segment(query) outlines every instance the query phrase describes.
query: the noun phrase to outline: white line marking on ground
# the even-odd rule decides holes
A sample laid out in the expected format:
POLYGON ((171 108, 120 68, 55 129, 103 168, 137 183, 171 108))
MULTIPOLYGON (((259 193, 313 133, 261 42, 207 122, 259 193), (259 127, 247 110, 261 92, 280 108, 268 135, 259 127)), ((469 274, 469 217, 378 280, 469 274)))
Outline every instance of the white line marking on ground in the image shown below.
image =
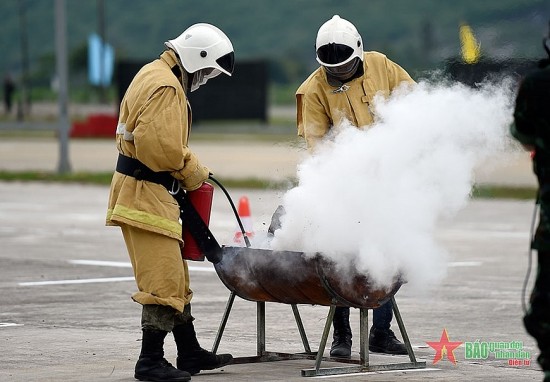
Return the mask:
POLYGON ((131 263, 129 262, 107 261, 87 260, 69 260, 69 263, 80 265, 88 265, 103 266, 116 267, 131 268, 131 263))
POLYGON ((460 262, 451 262, 447 265, 450 267, 467 267, 478 266, 482 265, 482 262, 478 261, 462 261, 460 262))
MULTIPOLYGON (((91 260, 69 260, 69 263, 80 265, 106 266, 111 267, 118 267, 131 268, 131 263, 129 262, 107 261, 91 260)), ((203 266, 188 266, 189 271, 208 272, 215 272, 215 269, 213 267, 203 266)))
POLYGON ((129 281, 134 281, 134 277, 113 277, 111 278, 99 278, 85 279, 63 280, 44 281, 32 282, 23 282, 17 284, 20 286, 35 286, 54 285, 75 284, 98 283, 112 282, 129 281))
POLYGON ((400 372, 398 373, 408 372, 406 373, 413 372, 422 372, 435 371, 439 371, 442 369, 432 368, 420 368, 416 369, 411 369, 389 370, 385 370, 368 372, 352 373, 332 375, 320 376, 314 376, 313 379, 330 378, 339 378, 347 376, 349 377, 358 376, 365 376, 370 374, 393 373, 400 372))
MULTIPOLYGON (((62 280, 41 281, 31 282, 23 282, 17 284, 20 286, 38 286, 55 285, 76 284, 99 283, 113 282, 134 281, 134 277, 113 277, 109 278, 98 278, 84 279, 62 280)), ((106 261, 85 260, 69 260, 69 263, 81 265, 92 265, 99 266, 118 267, 131 268, 131 264, 128 262, 106 261)), ((200 266, 189 266, 188 268, 190 272, 215 272, 214 267, 200 266)))
POLYGON ((19 326, 23 326, 23 324, 9 323, 0 323, 0 328, 5 327, 19 326))

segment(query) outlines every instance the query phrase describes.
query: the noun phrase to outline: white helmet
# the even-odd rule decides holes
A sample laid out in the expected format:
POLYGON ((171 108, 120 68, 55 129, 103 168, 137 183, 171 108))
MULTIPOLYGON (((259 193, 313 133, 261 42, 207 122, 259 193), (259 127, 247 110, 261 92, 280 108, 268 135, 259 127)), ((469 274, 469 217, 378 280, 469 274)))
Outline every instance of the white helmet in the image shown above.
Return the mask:
POLYGON ((316 40, 316 56, 317 60, 322 66, 329 67, 334 67, 343 65, 351 61, 356 57, 363 61, 363 54, 362 39, 354 25, 350 22, 341 18, 335 14, 331 19, 324 23, 319 29, 316 40))
POLYGON ((191 26, 176 38, 165 42, 166 46, 176 51, 183 66, 186 71, 191 74, 203 69, 210 68, 214 69, 213 73, 208 78, 212 78, 220 74, 220 72, 231 76, 234 66, 234 50, 231 42, 227 36, 218 28, 210 24, 204 23, 199 23, 191 26))

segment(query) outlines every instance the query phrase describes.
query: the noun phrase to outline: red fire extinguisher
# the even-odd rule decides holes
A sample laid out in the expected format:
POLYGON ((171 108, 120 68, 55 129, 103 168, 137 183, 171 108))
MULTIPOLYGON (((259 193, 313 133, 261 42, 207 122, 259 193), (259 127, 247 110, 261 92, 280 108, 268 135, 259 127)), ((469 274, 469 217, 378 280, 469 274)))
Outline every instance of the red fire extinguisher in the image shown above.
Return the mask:
MULTIPOLYGON (((198 213, 206 225, 208 226, 210 218, 214 188, 211 184, 204 182, 201 187, 196 190, 187 192, 187 197, 198 213)), ((182 250, 182 258, 187 260, 204 261, 205 257, 201 252, 196 242, 189 231, 184 225, 182 236, 184 242, 182 250)))

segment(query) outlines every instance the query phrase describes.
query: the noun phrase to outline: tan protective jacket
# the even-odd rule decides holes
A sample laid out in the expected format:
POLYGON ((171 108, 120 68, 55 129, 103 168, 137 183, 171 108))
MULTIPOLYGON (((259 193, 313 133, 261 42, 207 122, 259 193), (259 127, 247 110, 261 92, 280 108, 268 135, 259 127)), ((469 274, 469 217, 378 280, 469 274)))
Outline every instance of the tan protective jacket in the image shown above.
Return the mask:
MULTIPOLYGON (((197 158, 188 147, 188 140, 191 127, 191 112, 181 78, 176 77, 171 68, 179 68, 179 73, 184 73, 173 51, 167 50, 156 60, 144 66, 133 79, 121 103, 116 139, 117 148, 121 154, 137 159, 154 171, 171 171, 173 176, 180 180, 180 184, 187 190, 197 189, 208 178, 209 170, 200 164, 197 158)), ((125 224, 181 240, 181 229, 178 204, 162 185, 140 180, 115 172, 112 179, 106 224, 113 225, 125 224)))
POLYGON ((358 127, 364 127, 373 123, 372 104, 375 95, 380 94, 387 97, 393 89, 399 86, 402 82, 415 83, 405 70, 382 54, 377 52, 365 52, 363 61, 364 75, 346 83, 347 90, 336 92, 337 87, 332 86, 328 83, 325 71, 321 66, 309 76, 301 85, 296 92, 297 111, 297 121, 298 135, 305 138, 308 148, 312 149, 319 140, 324 137, 332 126, 338 124, 345 118, 358 127))

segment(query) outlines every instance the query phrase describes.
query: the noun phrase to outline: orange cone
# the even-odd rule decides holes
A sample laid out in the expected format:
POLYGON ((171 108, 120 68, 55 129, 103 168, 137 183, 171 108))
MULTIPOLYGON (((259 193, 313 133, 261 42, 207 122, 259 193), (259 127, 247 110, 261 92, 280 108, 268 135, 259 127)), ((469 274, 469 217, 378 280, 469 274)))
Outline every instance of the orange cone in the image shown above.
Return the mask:
MULTIPOLYGON (((251 215, 250 210, 249 201, 247 197, 242 196, 239 201, 238 213, 247 237, 252 238, 254 235, 251 215)), ((244 244, 243 235, 240 228, 237 223, 237 227, 234 238, 234 242, 244 244)))

